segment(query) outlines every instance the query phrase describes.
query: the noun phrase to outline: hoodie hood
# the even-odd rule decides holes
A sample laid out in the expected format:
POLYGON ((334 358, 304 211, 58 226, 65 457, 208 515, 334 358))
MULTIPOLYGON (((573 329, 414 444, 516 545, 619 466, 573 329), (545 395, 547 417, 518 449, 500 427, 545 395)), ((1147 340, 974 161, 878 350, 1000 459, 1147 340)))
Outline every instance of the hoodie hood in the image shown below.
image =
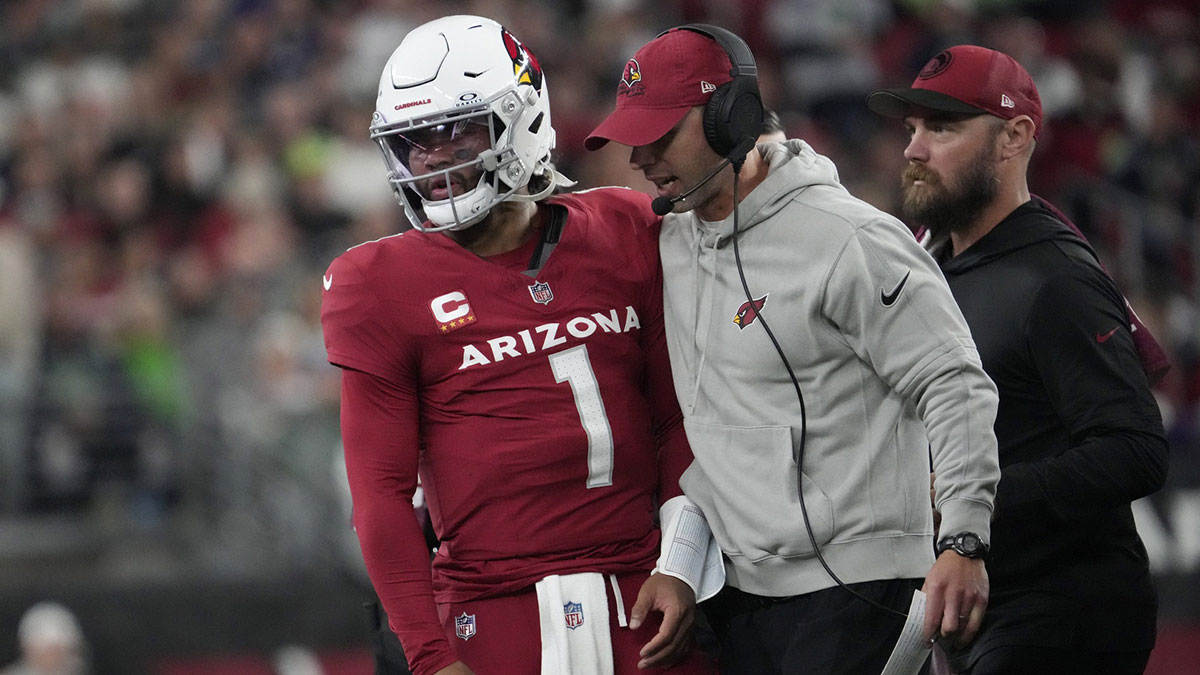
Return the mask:
POLYGON ((936 258, 943 261, 941 266, 944 274, 949 275, 961 274, 1031 245, 1047 241, 1066 241, 1085 247, 1093 258, 1098 258, 1091 246, 1054 215, 1039 198, 1035 197, 1016 209, 990 231, 960 254, 948 260, 944 258, 946 239, 941 239, 927 247, 936 258))
MULTIPOLYGON (((756 147, 768 166, 768 176, 737 205, 738 229, 742 231, 750 229, 776 213, 799 193, 813 185, 840 186, 836 167, 830 159, 819 154, 804 141, 795 139, 784 142, 761 143, 756 147)), ((686 214, 668 214, 664 220, 689 219, 697 229, 701 245, 708 248, 721 248, 731 243, 734 229, 734 213, 718 223, 704 223, 690 211, 686 214)))

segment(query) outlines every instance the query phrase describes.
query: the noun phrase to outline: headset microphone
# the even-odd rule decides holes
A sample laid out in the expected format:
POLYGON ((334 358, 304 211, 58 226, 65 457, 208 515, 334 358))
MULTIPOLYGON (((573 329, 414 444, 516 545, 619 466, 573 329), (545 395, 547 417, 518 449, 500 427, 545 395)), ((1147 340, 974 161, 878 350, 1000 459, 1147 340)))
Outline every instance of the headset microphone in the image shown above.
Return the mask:
POLYGON ((687 191, 677 197, 655 197, 653 202, 650 202, 650 210, 654 211, 654 215, 659 216, 664 216, 671 213, 671 211, 678 202, 683 202, 686 198, 691 197, 691 193, 701 189, 710 180, 717 174, 721 173, 721 169, 730 166, 730 161, 727 156, 726 159, 717 165, 715 169, 696 185, 692 185, 687 191))
POLYGON ((685 199, 711 180, 723 169, 732 162, 726 157, 716 168, 700 181, 677 197, 669 198, 665 196, 656 197, 651 204, 652 211, 657 215, 662 216, 670 212, 676 203, 685 199))
POLYGON ((753 146, 756 139, 751 138, 738 144, 722 162, 711 172, 700 181, 677 197, 669 198, 665 196, 656 197, 651 204, 652 211, 659 216, 665 215, 671 211, 676 203, 684 200, 712 179, 729 164, 733 163, 736 169, 740 169, 746 155, 753 146))

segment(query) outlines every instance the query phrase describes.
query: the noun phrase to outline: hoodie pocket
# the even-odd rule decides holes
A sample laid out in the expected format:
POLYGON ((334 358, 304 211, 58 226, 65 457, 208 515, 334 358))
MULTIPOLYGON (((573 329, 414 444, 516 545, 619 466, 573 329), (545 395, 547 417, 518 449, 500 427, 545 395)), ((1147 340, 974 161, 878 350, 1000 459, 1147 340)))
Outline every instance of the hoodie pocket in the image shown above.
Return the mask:
MULTIPOLYGON (((814 553, 806 528, 797 489, 797 467, 792 455, 792 429, 787 426, 736 427, 685 420, 687 435, 696 459, 682 477, 681 484, 688 496, 702 508, 723 551, 730 556, 742 556, 753 562, 772 556, 791 557, 809 557, 814 553)), ((805 474, 800 477, 809 522, 818 545, 824 545, 832 539, 834 527, 831 499, 805 474)))

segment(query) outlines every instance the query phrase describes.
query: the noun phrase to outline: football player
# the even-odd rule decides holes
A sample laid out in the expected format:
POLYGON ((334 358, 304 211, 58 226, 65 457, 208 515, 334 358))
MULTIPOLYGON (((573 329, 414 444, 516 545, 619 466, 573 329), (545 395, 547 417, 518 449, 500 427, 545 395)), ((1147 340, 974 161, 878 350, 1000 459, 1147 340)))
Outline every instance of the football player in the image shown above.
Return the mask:
POLYGON ((682 496, 677 479, 691 461, 671 380, 664 334, 657 227, 648 196, 619 187, 555 195, 570 184, 550 163, 554 140, 545 77, 534 55, 500 24, 481 17, 451 16, 422 25, 407 35, 384 66, 371 131, 385 159, 390 184, 415 230, 355 246, 333 262, 325 274, 322 319, 329 361, 342 369, 342 429, 356 530, 370 577, 415 673, 624 673, 671 665, 675 673, 713 673, 710 659, 690 646, 695 602, 719 589, 724 575, 702 514, 682 496), (439 544, 432 563, 410 502, 419 474, 439 544))

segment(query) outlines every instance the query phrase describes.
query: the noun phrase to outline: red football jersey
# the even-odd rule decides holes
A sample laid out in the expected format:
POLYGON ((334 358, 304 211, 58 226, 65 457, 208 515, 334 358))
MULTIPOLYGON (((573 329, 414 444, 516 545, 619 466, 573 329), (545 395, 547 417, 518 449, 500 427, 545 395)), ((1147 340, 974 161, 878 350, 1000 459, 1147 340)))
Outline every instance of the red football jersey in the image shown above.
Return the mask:
POLYGON ((430 650, 428 629, 430 581, 410 502, 419 468, 429 510, 442 543, 433 564, 432 589, 438 602, 456 602, 525 589, 546 575, 589 571, 618 572, 651 568, 658 554, 659 536, 652 519, 655 502, 680 494, 677 478, 691 461, 671 380, 662 318, 661 273, 657 252, 658 223, 644 194, 616 187, 551 198, 569 211, 560 241, 537 277, 475 256, 444 235, 413 231, 357 246, 335 260, 326 273, 322 318, 329 361, 344 368, 343 435, 358 532, 371 578, 408 653, 430 650))

